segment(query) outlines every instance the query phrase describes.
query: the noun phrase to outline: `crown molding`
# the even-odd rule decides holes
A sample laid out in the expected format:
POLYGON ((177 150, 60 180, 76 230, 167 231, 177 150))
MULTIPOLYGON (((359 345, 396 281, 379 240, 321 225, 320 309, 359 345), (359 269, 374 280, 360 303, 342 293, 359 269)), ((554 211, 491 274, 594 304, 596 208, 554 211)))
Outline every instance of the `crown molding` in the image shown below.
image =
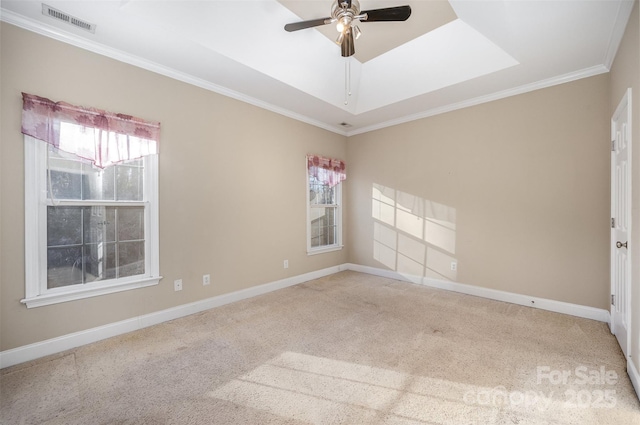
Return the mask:
POLYGON ((603 65, 599 65, 574 72, 509 89, 440 107, 431 109, 418 113, 354 130, 347 133, 348 137, 418 120, 486 103, 526 93, 585 78, 608 72, 610 70, 603 65))

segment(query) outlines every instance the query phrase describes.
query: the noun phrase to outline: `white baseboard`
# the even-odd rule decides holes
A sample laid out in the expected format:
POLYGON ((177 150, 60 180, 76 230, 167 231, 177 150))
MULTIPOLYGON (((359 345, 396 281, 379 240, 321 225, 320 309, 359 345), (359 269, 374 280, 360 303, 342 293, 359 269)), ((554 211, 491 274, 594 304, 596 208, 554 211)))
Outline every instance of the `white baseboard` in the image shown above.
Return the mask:
POLYGON ((640 400, 640 374, 634 364, 631 358, 627 358, 627 372, 638 397, 640 400))
MULTIPOLYGON (((611 319, 607 310, 533 297, 453 282, 403 274, 394 271, 347 263, 249 288, 133 318, 35 343, 0 352, 0 368, 4 368, 126 333, 245 299, 253 297, 329 275, 345 270, 350 270, 424 285, 466 294, 562 313, 609 323, 611 319)), ((634 385, 638 391, 636 370, 634 385)))
POLYGON ((324 269, 268 283, 195 302, 148 314, 94 328, 31 344, 0 352, 0 368, 8 367, 105 339, 203 311, 267 293, 333 274, 346 269, 346 266, 335 266, 324 269))
POLYGON ((405 274, 394 271, 359 265, 350 263, 345 265, 347 269, 374 275, 406 281, 432 287, 461 293, 536 308, 609 323, 610 323, 610 312, 607 310, 547 299, 534 297, 487 288, 448 281, 405 274))

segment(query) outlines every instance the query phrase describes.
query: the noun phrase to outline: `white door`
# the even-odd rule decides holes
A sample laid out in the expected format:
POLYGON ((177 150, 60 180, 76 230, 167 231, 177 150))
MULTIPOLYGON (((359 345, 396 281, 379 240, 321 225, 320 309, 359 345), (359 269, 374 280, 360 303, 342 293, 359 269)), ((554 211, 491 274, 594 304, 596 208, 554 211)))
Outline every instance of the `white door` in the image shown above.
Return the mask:
POLYGON ((627 346, 629 339, 628 329, 629 331, 630 263, 630 257, 631 247, 629 243, 631 226, 631 89, 628 89, 612 118, 611 188, 611 291, 612 295, 611 318, 611 331, 616 337, 625 355, 628 353, 627 346))

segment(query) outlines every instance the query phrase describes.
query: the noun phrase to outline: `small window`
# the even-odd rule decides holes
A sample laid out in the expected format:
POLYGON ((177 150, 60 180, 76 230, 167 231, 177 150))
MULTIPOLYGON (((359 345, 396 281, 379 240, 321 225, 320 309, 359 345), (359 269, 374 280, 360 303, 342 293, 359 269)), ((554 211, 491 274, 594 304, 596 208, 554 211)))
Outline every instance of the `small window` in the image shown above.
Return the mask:
POLYGON ((321 253, 336 250, 342 248, 342 210, 341 205, 342 187, 342 183, 336 183, 330 184, 327 178, 323 178, 323 173, 311 173, 308 168, 307 176, 308 198, 307 239, 307 250, 309 254, 321 253))
POLYGON ((47 143, 25 136, 25 207, 27 280, 25 304, 32 307, 157 284, 159 280, 158 248, 157 155, 152 155, 99 169, 89 161, 59 150, 47 143))

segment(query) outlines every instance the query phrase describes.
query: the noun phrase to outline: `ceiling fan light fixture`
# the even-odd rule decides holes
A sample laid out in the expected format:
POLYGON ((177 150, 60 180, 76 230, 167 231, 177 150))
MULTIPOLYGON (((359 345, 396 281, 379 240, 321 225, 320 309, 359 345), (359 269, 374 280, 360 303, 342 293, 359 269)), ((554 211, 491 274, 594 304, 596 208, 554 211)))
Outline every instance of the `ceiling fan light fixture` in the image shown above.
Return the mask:
POLYGON ((357 40, 361 36, 361 32, 358 26, 352 26, 353 34, 355 39, 357 40))
POLYGON ((344 16, 340 18, 339 18, 336 26, 336 30, 339 32, 343 32, 351 26, 351 18, 348 16, 344 16))
POLYGON ((361 32, 357 24, 364 22, 375 22, 404 21, 408 19, 411 14, 411 6, 401 6, 379 9, 368 10, 361 13, 360 5, 358 0, 334 0, 331 10, 331 17, 315 19, 286 24, 284 28, 286 31, 291 32, 333 23, 336 23, 336 30, 340 33, 335 43, 341 46, 341 55, 344 57, 349 57, 355 54, 354 41, 361 36, 361 32))

